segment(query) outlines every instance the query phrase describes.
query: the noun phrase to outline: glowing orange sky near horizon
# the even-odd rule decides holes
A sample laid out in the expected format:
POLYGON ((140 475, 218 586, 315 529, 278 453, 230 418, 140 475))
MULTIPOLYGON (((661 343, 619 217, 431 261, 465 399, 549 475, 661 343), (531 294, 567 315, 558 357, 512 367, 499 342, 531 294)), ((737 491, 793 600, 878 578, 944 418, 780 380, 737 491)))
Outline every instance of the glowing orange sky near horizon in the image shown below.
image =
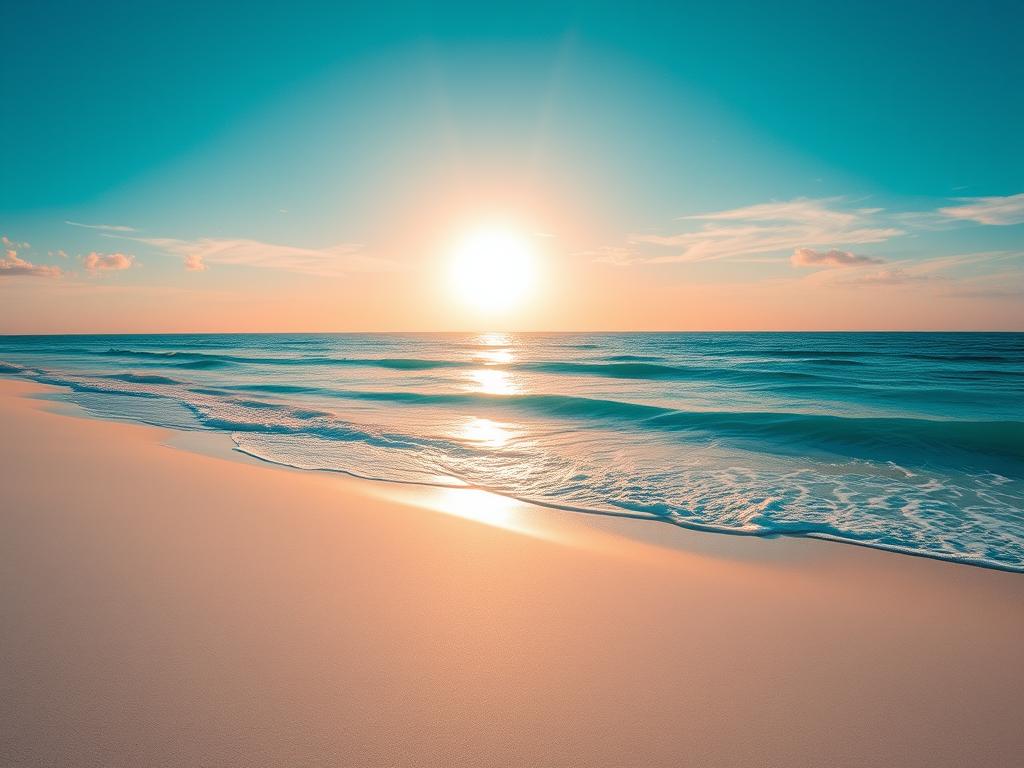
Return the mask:
POLYGON ((130 271, 108 274, 86 274, 69 258, 65 280, 0 280, 0 333, 40 333, 387 331, 476 331, 488 329, 519 331, 679 330, 1011 329, 1024 327, 1024 314, 1017 303, 959 296, 948 280, 909 281, 904 285, 865 287, 841 283, 845 270, 800 271, 792 268, 786 255, 736 264, 728 260, 690 263, 650 263, 621 266, 595 258, 594 243, 608 238, 599 214, 560 204, 552 189, 541 195, 524 183, 501 196, 490 187, 479 187, 481 202, 470 186, 410 213, 406 225, 381 233, 372 255, 391 264, 388 269, 322 276, 211 261, 203 272, 184 271, 178 258, 164 254, 139 255, 130 271), (507 307, 476 306, 453 293, 451 270, 462 243, 480 231, 510 232, 527 246, 536 274, 527 291, 507 307), (502 203, 488 205, 487 193, 502 203))

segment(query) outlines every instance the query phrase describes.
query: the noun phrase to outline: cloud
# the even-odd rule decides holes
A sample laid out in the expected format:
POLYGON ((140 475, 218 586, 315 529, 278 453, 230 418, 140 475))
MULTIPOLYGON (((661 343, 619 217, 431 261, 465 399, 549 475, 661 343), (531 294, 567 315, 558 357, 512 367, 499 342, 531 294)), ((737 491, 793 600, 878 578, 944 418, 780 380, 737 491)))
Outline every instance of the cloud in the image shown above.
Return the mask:
POLYGON ((878 220, 879 208, 865 208, 841 210, 834 207, 837 199, 810 199, 801 198, 786 202, 774 202, 685 217, 681 220, 704 222, 698 230, 667 236, 643 234, 631 236, 631 242, 673 248, 677 252, 669 256, 645 257, 642 261, 653 263, 708 261, 817 246, 876 243, 904 234, 904 230, 878 220))
MULTIPOLYGON (((990 294, 994 298, 1006 297, 1006 289, 1019 283, 1020 273, 1011 263, 1024 255, 1018 251, 988 251, 918 259, 905 259, 897 263, 885 264, 882 268, 872 267, 879 262, 846 265, 846 268, 814 270, 801 279, 806 285, 839 287, 878 288, 904 286, 945 286, 945 295, 966 296, 967 291, 994 288, 1000 289, 990 294)), ((982 298, 980 291, 976 296, 982 298)))
POLYGON ((292 272, 301 274, 332 277, 357 272, 387 271, 396 267, 392 262, 366 255, 359 244, 345 244, 319 249, 266 243, 249 239, 205 238, 190 240, 167 238, 131 238, 182 258, 186 269, 193 271, 204 271, 208 266, 221 265, 243 266, 292 272))
POLYGON ((89 272, 94 273, 104 271, 116 271, 128 269, 134 265, 134 256, 121 253, 120 252, 105 254, 95 252, 91 252, 83 257, 83 263, 85 267, 89 272))
POLYGON ((577 256, 590 257, 594 263, 608 264, 614 266, 627 266, 637 262, 637 257, 630 248, 615 246, 602 246, 595 249, 578 253, 577 256))
POLYGON ((709 221, 732 220, 810 222, 816 222, 838 226, 855 223, 861 216, 881 212, 880 208, 867 208, 850 211, 839 211, 828 208, 828 204, 838 202, 841 198, 814 199, 798 198, 791 201, 765 203, 717 212, 679 217, 684 220, 702 220, 709 221))
POLYGON ((858 255, 851 252, 832 249, 827 251, 816 251, 810 248, 797 248, 791 256, 791 262, 794 267, 827 267, 831 268, 852 267, 885 263, 882 259, 862 255, 858 255))
POLYGON ((138 231, 134 228, 129 226, 123 225, 97 224, 89 224, 65 220, 66 224, 78 227, 107 231, 124 232, 133 232, 138 231))
POLYGON ((15 241, 3 234, 0 239, 3 248, 0 252, 0 277, 26 276, 33 277, 45 277, 58 278, 64 275, 60 267, 35 264, 19 256, 18 251, 30 248, 29 243, 15 241))
POLYGON ((13 240, 4 234, 3 236, 0 236, 0 244, 2 244, 2 248, 0 250, 7 251, 8 253, 27 250, 31 248, 30 244, 27 242, 21 242, 13 240))
POLYGON ((0 256, 0 277, 17 276, 46 277, 57 278, 63 275, 60 267, 34 264, 19 257, 14 249, 8 249, 5 256, 0 256))
POLYGON ((185 269, 189 271, 205 271, 206 269, 202 254, 197 253, 185 255, 184 262, 185 269))
POLYGON ((957 199, 962 205, 940 208, 939 213, 949 218, 972 221, 988 225, 1011 225, 1024 223, 1024 192, 1013 195, 1001 197, 997 196, 989 197, 963 198, 957 199))

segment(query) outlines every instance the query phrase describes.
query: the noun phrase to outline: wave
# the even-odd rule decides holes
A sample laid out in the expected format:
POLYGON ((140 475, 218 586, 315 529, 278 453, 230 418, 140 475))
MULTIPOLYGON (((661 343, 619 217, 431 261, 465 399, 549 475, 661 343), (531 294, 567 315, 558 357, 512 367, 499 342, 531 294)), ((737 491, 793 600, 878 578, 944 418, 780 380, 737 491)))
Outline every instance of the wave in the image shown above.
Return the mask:
MULTIPOLYGON (((131 358, 140 358, 161 361, 167 360, 175 363, 182 361, 189 363, 208 361, 220 363, 253 363, 264 362, 264 358, 260 358, 200 352, 180 351, 176 350, 168 351, 157 351, 111 348, 103 352, 94 353, 107 356, 131 358)), ((272 357, 266 360, 274 360, 272 357)))
POLYGON ((111 356, 141 358, 159 361, 168 361, 178 367, 187 368, 217 367, 234 364, 270 365, 277 366, 364 366, 408 370, 425 370, 443 368, 454 368, 479 367, 478 363, 467 361, 421 358, 357 358, 314 356, 292 357, 264 357, 229 355, 198 352, 172 351, 149 351, 112 348, 100 354, 111 356))
POLYGON ((184 384, 181 381, 168 377, 156 375, 151 375, 128 373, 122 373, 118 374, 109 374, 102 377, 109 379, 131 383, 177 385, 184 384))
POLYGON ((768 348, 764 349, 752 349, 730 350, 719 353, 727 357, 760 357, 797 358, 843 358, 870 357, 885 354, 871 350, 831 349, 811 349, 768 348))
POLYGON ((1009 358, 999 355, 969 354, 941 354, 919 353, 907 353, 906 357, 914 359, 941 362, 1007 362, 1009 358))
MULTIPOLYGON (((916 389, 913 383, 896 386, 875 385, 858 383, 844 383, 832 381, 808 383, 799 382, 789 383, 781 382, 768 385, 762 388, 777 395, 798 396, 819 402, 869 402, 903 404, 909 403, 914 407, 930 404, 947 405, 974 405, 979 397, 978 389, 970 390, 954 387, 923 386, 916 389)), ((1015 390, 1000 391, 991 387, 985 396, 990 403, 1005 402, 1009 404, 1018 401, 1021 395, 1015 390)))
POLYGON ((579 376, 586 375, 625 379, 650 380, 664 379, 669 380, 709 380, 765 381, 769 379, 802 380, 821 380, 818 374, 794 371, 760 371, 741 369, 675 365, 641 362, 626 362, 605 364, 569 362, 533 362, 516 364, 508 367, 520 370, 579 376))
POLYGON ((66 347, 52 347, 48 346, 40 347, 25 347, 17 345, 8 347, 6 351, 22 354, 68 355, 86 355, 95 354, 94 350, 82 348, 66 347))
POLYGON ((905 455, 962 462, 973 456, 999 456, 1024 463, 1024 421, 959 421, 915 418, 853 417, 777 412, 682 411, 659 406, 615 400, 552 394, 505 395, 478 393, 428 393, 412 391, 378 391, 344 390, 269 384, 238 387, 253 392, 319 394, 358 400, 392 402, 426 406, 457 406, 482 411, 507 409, 538 416, 612 422, 624 421, 642 429, 697 433, 709 438, 735 438, 804 450, 812 447, 846 455, 905 455))
MULTIPOLYGON (((368 367, 410 372, 452 369, 477 369, 481 367, 569 376, 587 376, 629 380, 644 380, 728 382, 770 388, 781 382, 823 382, 831 378, 824 369, 865 365, 861 358, 879 354, 870 350, 816 350, 783 348, 726 352, 725 356, 781 358, 808 365, 821 371, 766 368, 768 364, 741 363, 730 366, 700 366, 666 363, 659 355, 626 353, 605 356, 598 361, 546 360, 511 363, 485 364, 474 360, 419 357, 252 356, 181 350, 144 350, 112 347, 104 351, 61 348, 62 353, 81 353, 129 359, 145 360, 149 364, 162 365, 188 370, 209 370, 237 365, 288 367, 368 367)), ((972 354, 942 355, 907 353, 908 358, 949 361, 995 362, 1008 360, 1003 356, 972 354)), ((1017 378, 1016 372, 993 370, 993 374, 1017 378)), ((941 374, 956 377, 956 371, 945 371, 941 374)))
POLYGON ((1017 379, 1024 378, 1024 370, 988 369, 967 369, 956 371, 940 371, 928 374, 931 376, 938 378, 975 381, 976 380, 984 381, 992 379, 1017 379))
POLYGON ((234 365, 235 361, 212 359, 199 359, 197 360, 189 360, 179 363, 175 363, 173 367, 189 370, 206 370, 226 367, 234 365))
POLYGON ((801 450, 814 446, 846 455, 896 456, 909 453, 920 459, 927 458, 961 462, 971 456, 1001 456, 1016 462, 1024 462, 1024 421, 957 421, 930 419, 868 417, 858 418, 807 414, 764 412, 678 412, 655 415, 648 423, 660 428, 689 430, 698 429, 717 435, 731 435, 758 440, 783 441, 801 450))
MULTIPOLYGON (((228 385, 226 389, 256 392, 263 392, 281 394, 335 394, 337 391, 315 386, 279 384, 246 384, 242 385, 228 385)), ((225 394, 224 389, 203 389, 197 388, 192 391, 204 394, 225 394)))
POLYGON ((455 406, 481 409, 504 408, 534 413, 538 415, 613 419, 649 417, 672 411, 656 406, 567 395, 539 394, 506 395, 476 392, 432 393, 414 391, 362 390, 345 390, 320 387, 272 384, 255 384, 230 387, 235 390, 279 394, 315 394, 355 400, 403 403, 426 406, 455 406))
MULTIPOLYGON (((104 354, 120 357, 134 357, 164 361, 176 367, 196 369, 218 367, 234 364, 247 364, 285 366, 343 366, 372 367, 404 371, 424 371, 440 369, 474 369, 482 367, 478 361, 429 358, 387 357, 370 358, 296 357, 250 357, 193 352, 166 351, 160 352, 118 349, 110 349, 104 354)), ((632 362, 590 363, 563 361, 545 361, 502 364, 486 366, 493 368, 570 375, 587 375, 626 379, 676 379, 749 378, 751 374, 723 369, 678 366, 636 361, 633 356, 623 356, 632 362)), ((771 372, 771 376, 795 379, 816 379, 814 374, 795 372, 771 372)))
MULTIPOLYGON (((154 391, 133 386, 119 393, 143 397, 169 397, 191 407, 189 391, 203 393, 210 397, 223 398, 224 391, 276 394, 308 394, 353 400, 400 403, 428 407, 457 407, 480 413, 507 411, 527 416, 575 420, 628 429, 686 433, 689 439, 704 441, 727 440, 785 454, 815 451, 862 458, 898 458, 916 461, 959 462, 973 465, 984 458, 998 457, 1011 462, 1024 462, 1024 422, 1013 420, 978 421, 880 417, 861 417, 768 411, 716 411, 682 410, 641 403, 564 394, 491 394, 476 392, 424 392, 413 390, 354 390, 274 383, 231 385, 215 389, 180 390, 184 383, 168 376, 128 373, 91 377, 36 373, 36 378, 82 391, 109 392, 117 380, 129 385, 154 386, 154 391)), ((556 366, 560 370, 626 368, 630 375, 657 376, 679 373, 674 367, 637 363, 602 365, 547 363, 533 365, 556 366)), ((246 422, 211 424, 212 428, 239 430, 272 428, 262 418, 257 425, 246 422)), ((322 418, 328 413, 310 410, 289 412, 296 419, 322 418)), ((273 409, 279 406, 251 400, 238 402, 252 408, 273 409)), ((4 363, 10 373, 26 373, 25 369, 4 363)))
POLYGON ((711 369, 692 368, 644 362, 627 362, 600 364, 596 363, 561 362, 521 363, 515 367, 521 370, 573 375, 587 374, 615 378, 644 379, 669 378, 690 378, 707 376, 711 369))
POLYGON ((827 357, 825 358, 813 358, 802 360, 800 361, 807 364, 820 365, 843 366, 851 366, 864 365, 864 361, 827 357))
POLYGON ((469 361, 409 358, 344 358, 336 360, 339 365, 362 365, 402 370, 427 370, 445 368, 458 368, 479 367, 478 363, 469 361))
POLYGON ((892 357, 939 362, 1006 362, 1012 359, 1002 355, 994 354, 960 353, 896 352, 864 349, 860 350, 840 349, 831 349, 770 348, 766 349, 748 349, 727 351, 723 354, 728 357, 756 357, 805 358, 809 360, 815 358, 843 358, 892 357))
POLYGON ((611 355, 599 359, 610 362, 652 362, 666 359, 662 356, 652 355, 623 354, 611 355))

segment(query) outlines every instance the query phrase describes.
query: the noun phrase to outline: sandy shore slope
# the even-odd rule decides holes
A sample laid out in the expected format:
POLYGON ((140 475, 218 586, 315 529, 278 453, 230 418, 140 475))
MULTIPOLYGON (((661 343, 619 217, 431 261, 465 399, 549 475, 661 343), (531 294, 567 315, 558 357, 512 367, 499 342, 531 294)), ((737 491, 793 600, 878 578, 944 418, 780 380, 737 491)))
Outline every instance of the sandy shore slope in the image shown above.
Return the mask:
POLYGON ((683 531, 656 523, 604 520, 498 501, 476 492, 435 492, 282 469, 165 444, 195 440, 145 426, 97 421, 51 412, 53 404, 24 397, 44 388, 20 382, 0 383, 0 766, 1015 766, 1024 754, 1024 576, 822 542, 748 539, 683 531))

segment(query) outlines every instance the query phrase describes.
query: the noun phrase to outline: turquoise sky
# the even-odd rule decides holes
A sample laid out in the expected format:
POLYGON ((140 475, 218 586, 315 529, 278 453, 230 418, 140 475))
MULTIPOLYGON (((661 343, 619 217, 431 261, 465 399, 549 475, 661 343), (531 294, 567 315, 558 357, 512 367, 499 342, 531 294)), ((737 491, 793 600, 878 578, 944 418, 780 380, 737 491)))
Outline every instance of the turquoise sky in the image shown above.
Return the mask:
MULTIPOLYGON (((182 315, 227 294, 239 302, 308 291, 317 314, 274 307, 285 326, 318 329, 392 328, 395 323, 369 306, 331 314, 323 280, 341 297, 373 293, 375 306, 411 294, 454 231, 495 214, 542 238, 552 277, 548 299, 581 284, 595 299, 509 320, 514 327, 626 327, 628 312, 601 316, 614 285, 636 302, 656 288, 636 327, 725 327, 720 316, 672 314, 686 292, 701 286, 719 297, 759 301, 764 322, 740 313, 741 326, 862 327, 883 305, 921 306, 921 314, 893 315, 892 327, 1020 327, 1024 280, 1024 58, 1018 53, 1024 6, 1012 2, 778 3, 298 3, 12 3, 5 9, 0 84, 6 115, 0 128, 0 231, 7 239, 0 274, 0 331, 120 329, 130 318, 145 330, 179 329, 173 314, 148 311, 155 290, 182 315), (802 290, 815 293, 805 317, 780 314, 802 290)), ((418 314, 401 315, 410 325, 437 328, 473 323, 425 300, 418 314)))

